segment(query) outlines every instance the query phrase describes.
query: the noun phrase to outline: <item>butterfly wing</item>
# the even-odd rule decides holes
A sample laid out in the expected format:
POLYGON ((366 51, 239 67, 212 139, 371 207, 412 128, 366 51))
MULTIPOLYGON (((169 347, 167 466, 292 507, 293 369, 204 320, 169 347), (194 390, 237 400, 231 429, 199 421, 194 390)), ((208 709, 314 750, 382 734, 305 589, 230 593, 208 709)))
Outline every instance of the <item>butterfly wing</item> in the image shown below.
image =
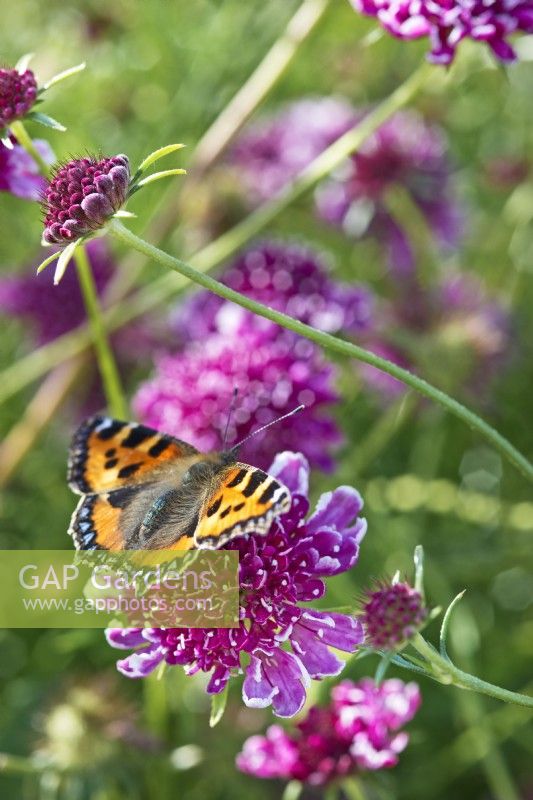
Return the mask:
POLYGON ((198 451, 191 445, 140 424, 115 420, 111 418, 96 416, 83 423, 74 436, 70 450, 67 477, 70 488, 78 494, 103 493, 119 489, 128 485, 153 481, 164 466, 170 462, 196 455, 198 451))
MULTIPOLYGON (((68 466, 68 482, 71 489, 82 497, 71 519, 69 533, 78 549, 97 549, 118 550, 136 546, 134 538, 151 506, 158 496, 177 482, 191 461, 201 458, 197 450, 188 444, 143 425, 115 420, 108 417, 93 417, 82 424, 74 436, 70 450, 68 466)), ((187 540, 182 543, 183 550, 191 543, 187 540)))
POLYGON ((202 505, 194 538, 196 547, 202 549, 216 549, 235 537, 250 533, 266 534, 275 517, 287 512, 291 505, 291 497, 288 489, 271 476, 259 469, 243 463, 237 463, 223 469, 217 476, 202 505))

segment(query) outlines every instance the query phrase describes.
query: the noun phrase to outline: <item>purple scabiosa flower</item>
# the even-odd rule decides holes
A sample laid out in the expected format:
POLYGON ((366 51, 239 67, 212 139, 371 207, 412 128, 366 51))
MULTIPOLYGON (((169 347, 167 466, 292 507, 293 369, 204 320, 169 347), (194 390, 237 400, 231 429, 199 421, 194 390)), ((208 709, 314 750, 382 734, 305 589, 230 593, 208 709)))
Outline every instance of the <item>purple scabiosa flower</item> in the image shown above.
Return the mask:
POLYGON ((251 535, 236 539, 224 547, 239 551, 240 625, 232 629, 112 629, 107 632, 108 642, 117 649, 139 648, 118 662, 118 670, 130 677, 144 677, 161 663, 183 666, 188 675, 201 671, 211 674, 206 691, 212 695, 223 691, 231 676, 244 672, 243 701, 251 708, 271 707, 278 716, 291 717, 304 705, 308 680, 339 674, 345 664, 330 648, 351 653, 363 642, 362 624, 352 616, 315 610, 301 604, 318 600, 326 591, 325 578, 351 569, 357 561, 360 543, 366 531, 366 521, 358 516, 363 506, 359 495, 352 487, 343 486, 320 497, 315 512, 307 518, 309 465, 303 455, 285 452, 276 457, 268 471, 288 488, 292 496, 291 510, 274 521, 266 536, 251 535))
POLYGON ((533 9, 530 0, 350 0, 355 9, 367 15, 376 17, 385 29, 399 39, 414 39, 429 36, 431 48, 427 58, 434 63, 448 65, 453 61, 458 44, 465 38, 486 42, 495 56, 500 60, 506 62, 515 60, 516 54, 507 38, 515 32, 533 33, 533 9))
MULTIPOLYGON (((308 247, 296 244, 272 241, 266 241, 254 245, 236 258, 222 275, 221 280, 225 285, 265 305, 290 315, 318 329, 333 333, 340 332, 359 334, 369 327, 372 314, 372 296, 369 289, 355 284, 348 284, 331 277, 321 254, 308 247)), ((182 341, 197 340, 217 330, 219 314, 224 315, 227 304, 223 299, 207 291, 200 291, 177 307, 173 315, 172 327, 182 341)))
POLYGON ((369 678, 358 682, 344 681, 332 690, 330 706, 324 707, 313 706, 303 720, 296 725, 296 732, 290 733, 276 725, 270 727, 265 736, 256 735, 249 738, 237 758, 237 767, 243 772, 262 778, 277 778, 300 781, 314 786, 323 785, 350 775, 392 767, 397 764, 399 754, 408 744, 408 733, 398 730, 413 718, 420 704, 420 694, 416 683, 405 684, 400 680, 392 679, 377 685, 369 678))
MULTIPOLYGON (((46 183, 44 178, 40 175, 38 167, 32 158, 21 146, 15 145, 11 148, 0 142, 0 191, 6 191, 20 198, 35 201, 40 200, 45 189, 46 183)), ((34 144, 39 153, 48 164, 52 164, 55 159, 53 152, 47 142, 40 140, 34 140, 34 144)))
MULTIPOLYGON (((36 276, 33 267, 26 273, 21 275, 15 274, 0 277, 0 313, 25 320, 29 324, 33 340, 39 345, 45 344, 83 323, 86 318, 86 312, 77 276, 75 271, 68 271, 60 285, 54 286, 49 274, 44 272, 36 276)), ((87 243, 87 251, 98 294, 101 295, 115 269, 115 264, 107 247, 103 241, 95 240, 87 243)))
POLYGON ((65 246, 79 238, 91 235, 101 229, 114 214, 122 208, 128 196, 130 177, 129 161, 126 155, 119 155, 114 157, 97 160, 89 157, 70 161, 58 169, 46 190, 43 205, 45 217, 43 239, 44 243, 65 246))
POLYGON ((362 603, 362 612, 360 616, 365 632, 365 643, 377 650, 395 650, 401 648, 411 639, 427 618, 427 612, 421 594, 408 584, 403 582, 387 583, 383 582, 365 594, 362 603))
POLYGON ((255 465, 265 467, 280 449, 299 448, 313 464, 325 469, 332 469, 331 447, 340 443, 341 436, 329 410, 338 397, 333 390, 334 366, 328 363, 314 344, 229 303, 223 303, 216 316, 217 330, 187 344, 178 352, 161 355, 157 360, 155 376, 140 386, 133 403, 136 414, 144 423, 184 438, 204 452, 221 448, 220 432, 225 427, 234 390, 238 388, 241 401, 231 419, 227 437, 228 445, 242 440, 254 429, 267 423, 301 404, 307 406, 303 411, 262 434, 242 448, 242 457, 249 455, 255 465))
POLYGON ((387 193, 397 185, 407 191, 424 216, 437 242, 444 248, 453 248, 461 236, 461 214, 452 190, 446 140, 440 128, 429 124, 415 112, 402 111, 384 123, 333 176, 318 187, 316 194, 318 213, 324 220, 343 229, 349 236, 360 237, 367 234, 372 235, 385 245, 391 267, 401 273, 412 271, 414 258, 408 239, 399 225, 392 217, 387 206, 387 193))
POLYGON ((346 99, 334 97, 309 97, 287 105, 277 115, 249 126, 239 139, 233 150, 230 158, 246 188, 250 201, 254 204, 270 199, 294 178, 324 150, 352 127, 358 121, 353 109, 346 99))
POLYGON ((30 110, 36 101, 38 89, 34 73, 28 69, 20 72, 16 69, 10 69, 2 68, 0 72, 0 133, 13 122, 23 118, 30 110))

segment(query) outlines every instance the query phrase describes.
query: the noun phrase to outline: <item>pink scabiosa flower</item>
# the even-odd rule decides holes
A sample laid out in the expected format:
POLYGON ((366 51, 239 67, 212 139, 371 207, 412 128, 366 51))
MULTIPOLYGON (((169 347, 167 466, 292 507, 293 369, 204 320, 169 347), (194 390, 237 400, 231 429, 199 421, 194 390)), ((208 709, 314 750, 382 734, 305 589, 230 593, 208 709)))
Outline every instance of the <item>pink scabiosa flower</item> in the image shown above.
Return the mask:
MULTIPOLYGON (((414 258, 408 239, 397 221, 393 219, 388 207, 387 195, 396 186, 403 187, 425 218, 436 242, 444 249, 451 249, 456 246, 461 236, 461 212, 453 191, 445 136, 441 129, 428 123, 416 112, 404 111, 396 114, 367 139, 356 153, 340 167, 334 175, 318 187, 316 197, 318 213, 326 221, 341 228, 354 239, 369 234, 384 244, 391 268, 401 274, 412 271, 414 258)), ((359 112, 359 117, 363 118, 365 112, 359 112)))
POLYGON ((315 512, 308 516, 308 464, 303 455, 285 452, 276 457, 268 471, 288 488, 292 497, 291 510, 273 522, 266 536, 251 535, 236 539, 224 547, 239 551, 240 625, 232 629, 109 629, 106 636, 112 646, 124 649, 139 648, 118 663, 118 669, 128 677, 144 677, 162 663, 183 666, 188 675, 201 671, 211 674, 206 691, 212 695, 223 691, 232 676, 244 672, 243 701, 251 708, 271 707, 278 716, 291 717, 304 705, 308 680, 339 674, 345 664, 330 648, 352 654, 363 641, 362 625, 354 616, 320 611, 300 604, 318 600, 326 591, 325 578, 350 570, 357 562, 360 543, 366 531, 366 521, 359 517, 363 502, 354 488, 343 486, 320 497, 315 512))
POLYGON ((365 644, 377 650, 396 650, 402 648, 414 635, 421 628, 427 617, 428 613, 421 594, 407 583, 398 581, 390 583, 382 582, 366 593, 361 604, 362 608, 360 618, 365 631, 365 644))
POLYGON ((21 70, 1 68, 0 73, 0 135, 13 122, 26 116, 36 101, 38 92, 37 83, 34 73, 28 69, 21 70))
POLYGON ((387 680, 377 686, 370 678, 358 682, 344 681, 332 690, 330 704, 326 707, 313 706, 303 720, 297 724, 295 732, 289 732, 276 725, 270 727, 265 736, 257 735, 249 738, 237 758, 237 767, 243 772, 262 778, 276 778, 299 781, 310 785, 321 786, 348 776, 395 766, 399 755, 408 744, 408 734, 400 729, 413 718, 421 702, 418 686, 413 683, 406 684, 396 679, 387 680))
POLYGON ((338 397, 333 390, 334 366, 328 363, 314 344, 229 303, 223 303, 216 316, 216 331, 187 343, 179 352, 162 354, 157 358, 155 375, 140 387, 132 403, 138 418, 146 424, 182 437, 203 451, 221 449, 221 432, 225 427, 234 390, 238 389, 241 400, 231 419, 227 437, 228 445, 241 440, 254 430, 301 404, 307 406, 303 411, 262 434, 242 448, 242 457, 249 456, 257 466, 265 467, 280 449, 299 448, 313 464, 329 470, 334 464, 330 450, 342 440, 330 409, 338 397))
MULTIPOLYGON (((369 328, 372 319, 373 297, 369 288, 359 285, 335 280, 329 273, 324 257, 313 249, 300 244, 277 241, 265 241, 253 245, 234 260, 220 277, 221 282, 244 295, 272 308, 288 314, 318 329, 332 333, 359 334, 369 328)), ((227 304, 223 299, 209 292, 201 291, 176 307, 172 320, 172 327, 182 341, 197 340, 217 330, 219 314, 224 315, 227 304)))
POLYGON ((278 114, 248 126, 235 145, 230 156, 231 161, 237 168, 251 203, 256 204, 272 198, 277 193, 324 150, 352 127, 358 121, 353 109, 346 99, 334 97, 309 97, 286 105, 278 114))
MULTIPOLYGON (((44 178, 40 175, 38 167, 32 157, 20 146, 16 145, 9 147, 4 143, 0 141, 0 191, 5 191, 23 199, 35 201, 40 200, 45 189, 46 183, 44 178)), ((47 164, 52 164, 56 158, 47 142, 40 140, 34 140, 34 145, 47 164)))
POLYGON ((436 0, 349 0, 356 10, 376 18, 389 33, 400 39, 414 39, 429 36, 431 48, 427 58, 433 63, 448 65, 453 61, 458 44, 465 38, 485 42, 499 61, 508 62, 516 59, 516 54, 507 38, 514 33, 533 33, 533 10, 530 0, 436 0))

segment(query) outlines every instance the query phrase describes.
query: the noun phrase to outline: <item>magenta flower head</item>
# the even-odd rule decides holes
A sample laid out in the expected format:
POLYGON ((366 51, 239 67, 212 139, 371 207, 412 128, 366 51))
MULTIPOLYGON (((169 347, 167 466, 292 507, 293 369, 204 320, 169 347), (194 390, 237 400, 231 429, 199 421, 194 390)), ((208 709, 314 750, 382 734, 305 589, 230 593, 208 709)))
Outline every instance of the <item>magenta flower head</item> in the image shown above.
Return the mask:
POLYGON ((20 72, 16 69, 5 69, 0 69, 0 134, 14 121, 24 118, 32 108, 37 98, 38 91, 36 78, 31 70, 27 69, 20 72))
MULTIPOLYGON (((146 184, 167 176, 185 173, 182 169, 167 170, 144 177, 145 170, 153 163, 164 156, 181 148, 182 144, 173 144, 155 151, 144 160, 132 177, 128 158, 125 154, 102 158, 86 157, 72 160, 58 168, 45 191, 43 201, 44 229, 42 240, 44 246, 58 245, 62 250, 58 260, 54 281, 58 283, 64 275, 67 266, 77 247, 85 241, 104 232, 106 227, 114 217, 132 217, 130 213, 124 210, 127 199, 146 184)), ((40 265, 38 273, 58 256, 55 252, 40 265)))
MULTIPOLYGON (((335 280, 322 253, 301 244, 278 241, 264 241, 252 245, 235 259, 220 277, 221 282, 244 295, 321 330, 332 333, 360 334, 371 326, 374 296, 366 286, 335 280)), ((226 301, 210 292, 200 291, 175 308, 171 325, 182 341, 197 340, 219 328, 220 320, 225 314, 226 301)))
MULTIPOLYGON (((20 198, 33 201, 39 201, 42 197, 46 187, 45 179, 41 176, 37 165, 31 156, 19 145, 14 145, 10 141, 10 147, 0 141, 0 191, 5 191, 20 198)), ((43 159, 48 164, 52 164, 56 158, 47 142, 42 140, 34 140, 34 145, 43 159)))
POLYGON ((458 44, 465 38, 485 42, 499 61, 509 62, 516 59, 516 54, 507 38, 516 32, 533 33, 533 8, 530 0, 349 0, 356 10, 370 16, 376 17, 385 29, 394 36, 401 39, 416 39, 429 36, 431 48, 427 58, 433 63, 448 65, 453 61, 458 44))
POLYGON ((320 497, 315 511, 308 517, 308 463, 302 455, 285 452, 276 457, 269 472, 287 487, 292 497, 291 510, 273 522, 266 536, 251 535, 236 539, 225 547, 239 552, 240 622, 238 627, 230 629, 112 629, 107 632, 108 641, 113 647, 136 650, 118 662, 118 668, 126 677, 143 678, 162 663, 182 666, 189 675, 202 671, 210 674, 206 692, 213 695, 223 691, 231 677, 244 673, 242 696, 245 704, 253 709, 271 706, 278 716, 291 717, 303 707, 309 681, 341 673, 344 663, 331 648, 352 654, 363 641, 362 625, 355 617, 333 612, 320 611, 308 606, 326 594, 325 578, 350 570, 357 562, 360 543, 366 531, 366 521, 359 517, 363 502, 354 488, 342 486, 320 497))
POLYGON ((422 626, 427 618, 428 613, 421 594, 406 582, 394 582, 390 583, 382 582, 366 593, 362 603, 362 612, 360 616, 365 632, 365 641, 367 645, 377 650, 394 650, 401 649, 414 635, 422 626))
POLYGON ((271 726, 265 735, 256 735, 249 738, 237 758, 237 767, 243 772, 262 778, 275 778, 298 781, 314 786, 323 786, 351 775, 393 767, 398 763, 398 756, 408 744, 408 734, 400 729, 413 718, 421 702, 418 686, 413 683, 406 684, 396 679, 387 680, 377 686, 370 678, 358 682, 344 681, 332 690, 330 704, 326 707, 313 706, 302 721, 297 724, 294 732, 286 731, 278 725, 271 726))
POLYGON ((221 449, 221 432, 225 428, 234 390, 238 389, 240 398, 227 433, 227 445, 243 440, 249 433, 301 404, 306 405, 304 410, 261 434, 242 447, 242 458, 250 457, 257 466, 266 467, 280 449, 300 449, 315 466, 331 471, 334 464, 330 450, 342 440, 331 410, 337 398, 334 388, 335 367, 327 362, 314 344, 259 318, 229 303, 224 303, 217 315, 217 330, 188 343, 179 352, 162 354, 157 358, 155 375, 140 387, 133 402, 136 414, 143 423, 183 437, 203 451, 221 449))

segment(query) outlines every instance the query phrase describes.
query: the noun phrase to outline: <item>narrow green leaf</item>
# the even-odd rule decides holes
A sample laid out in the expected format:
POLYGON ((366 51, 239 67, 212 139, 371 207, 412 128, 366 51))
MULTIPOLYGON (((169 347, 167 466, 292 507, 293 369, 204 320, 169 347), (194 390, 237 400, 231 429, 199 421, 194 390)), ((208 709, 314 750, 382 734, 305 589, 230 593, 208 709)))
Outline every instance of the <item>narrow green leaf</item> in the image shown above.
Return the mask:
POLYGON ((212 695, 211 702, 211 711, 209 723, 210 727, 213 728, 219 723, 223 716, 227 703, 229 683, 227 683, 223 691, 217 694, 212 695))
MULTIPOLYGON (((36 274, 40 274, 50 263, 59 257, 60 253, 56 251, 48 257, 38 266, 36 274)), ((44 245, 48 247, 48 243, 45 242, 44 245)))
POLYGON ((119 218, 125 218, 129 219, 138 217, 137 216, 137 215, 124 209, 119 209, 116 213, 115 211, 114 217, 119 218))
POLYGON ((65 249, 61 251, 54 276, 54 285, 58 284, 64 275, 67 267, 76 249, 82 241, 82 238, 70 243, 65 249))
POLYGON ((27 53, 21 57, 18 61, 15 66, 16 71, 20 74, 23 74, 27 69, 30 62, 34 56, 34 53, 27 53))
POLYGON ((43 85, 42 89, 46 90, 52 86, 65 79, 79 72, 84 70, 86 66, 85 62, 81 63, 59 73, 53 77, 43 85))
POLYGON ((285 788, 282 796, 282 800, 298 800, 303 790, 303 784, 296 780, 292 780, 287 784, 285 788))
POLYGON ((187 173, 184 169, 171 169, 155 173, 150 175, 138 182, 134 189, 137 189, 143 186, 163 178, 187 173))
POLYGON ((422 545, 417 545, 414 552, 415 580, 414 588, 419 592, 422 598, 424 598, 424 587, 423 583, 424 571, 424 551, 422 545))
POLYGON ((143 172, 152 164, 161 158, 186 146, 180 143, 176 143, 165 146, 154 151, 145 158, 138 167, 138 172, 143 172))
POLYGON ((66 127, 54 119, 40 112, 33 111, 26 115, 26 118, 32 120, 52 129, 63 132, 66 131, 66 127))
POLYGON ((452 614, 456 606, 463 597, 466 591, 466 588, 454 598, 448 607, 444 615, 440 632, 440 652, 443 657, 449 658, 447 651, 447 636, 452 614))

